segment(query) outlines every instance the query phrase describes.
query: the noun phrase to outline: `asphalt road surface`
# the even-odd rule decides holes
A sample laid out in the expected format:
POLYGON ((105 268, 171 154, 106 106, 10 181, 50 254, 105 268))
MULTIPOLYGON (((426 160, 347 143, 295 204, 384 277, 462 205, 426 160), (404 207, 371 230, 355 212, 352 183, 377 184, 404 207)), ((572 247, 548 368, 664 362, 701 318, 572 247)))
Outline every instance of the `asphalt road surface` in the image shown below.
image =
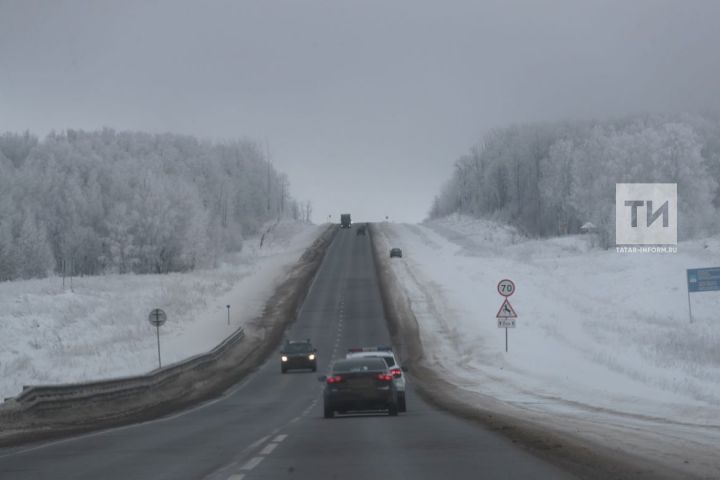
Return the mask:
POLYGON ((516 479, 559 479, 572 477, 515 446, 509 441, 479 425, 451 415, 425 403, 413 393, 411 376, 408 381, 408 412, 395 417, 377 413, 322 419, 322 384, 316 380, 334 359, 342 358, 348 347, 390 344, 368 236, 355 235, 355 229, 341 230, 327 253, 298 318, 287 334, 288 338, 311 338, 319 350, 318 372, 280 373, 279 355, 269 359, 264 365, 220 398, 172 416, 144 423, 42 444, 0 450, 0 479, 169 479, 230 479, 234 480, 275 479, 516 479))

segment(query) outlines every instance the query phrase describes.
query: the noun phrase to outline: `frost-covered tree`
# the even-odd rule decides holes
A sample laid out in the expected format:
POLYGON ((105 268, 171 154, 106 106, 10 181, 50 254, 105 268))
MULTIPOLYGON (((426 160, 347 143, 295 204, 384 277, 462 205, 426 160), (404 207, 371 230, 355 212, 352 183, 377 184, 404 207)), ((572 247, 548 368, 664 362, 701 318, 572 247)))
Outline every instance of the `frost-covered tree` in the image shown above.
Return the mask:
POLYGON ((716 232, 720 227, 720 187, 720 116, 676 115, 629 117, 605 121, 514 126, 493 131, 467 155, 458 159, 451 178, 433 202, 429 216, 437 217, 456 212, 493 218, 511 223, 530 235, 555 235, 577 232, 580 225, 588 221, 598 226, 602 244, 608 247, 614 240, 615 183, 677 183, 679 199, 679 236, 684 238, 716 232))
POLYGON ((37 138, 27 131, 22 134, 16 134, 8 132, 0 136, 0 153, 7 159, 17 168, 21 167, 25 160, 33 149, 37 146, 38 142, 37 138))
POLYGON ((0 240, 9 244, 0 246, 0 279, 43 275, 48 269, 59 272, 70 264, 74 274, 97 274, 105 272, 157 272, 180 271, 213 264, 225 253, 241 250, 244 236, 256 234, 264 223, 292 213, 287 179, 275 170, 255 144, 247 141, 213 143, 182 135, 124 132, 105 129, 94 132, 72 130, 62 133, 53 132, 40 142, 29 133, 0 135, 0 240), (51 253, 50 267, 46 265, 45 246, 51 253), (28 259, 34 249, 41 253, 28 259))
POLYGON ((28 212, 24 216, 19 228, 18 234, 15 245, 14 254, 16 257, 16 270, 20 277, 25 279, 45 277, 54 267, 54 262, 45 231, 37 222, 35 216, 32 212, 28 212))
POLYGON ((4 220, 0 225, 0 281, 10 280, 18 276, 16 259, 17 255, 14 248, 15 243, 12 232, 11 223, 5 215, 4 220))

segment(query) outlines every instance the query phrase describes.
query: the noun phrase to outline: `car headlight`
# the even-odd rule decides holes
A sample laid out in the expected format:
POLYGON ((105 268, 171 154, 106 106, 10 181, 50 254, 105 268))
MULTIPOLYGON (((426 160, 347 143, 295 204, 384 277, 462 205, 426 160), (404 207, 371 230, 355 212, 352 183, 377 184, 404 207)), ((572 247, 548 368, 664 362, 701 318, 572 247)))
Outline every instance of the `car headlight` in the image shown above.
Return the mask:
POLYGON ((288 361, 288 357, 283 355, 281 358, 282 363, 283 362, 287 362, 288 361))
POLYGON ((315 358, 315 354, 310 354, 308 358, 310 359, 308 360, 314 360, 315 358))

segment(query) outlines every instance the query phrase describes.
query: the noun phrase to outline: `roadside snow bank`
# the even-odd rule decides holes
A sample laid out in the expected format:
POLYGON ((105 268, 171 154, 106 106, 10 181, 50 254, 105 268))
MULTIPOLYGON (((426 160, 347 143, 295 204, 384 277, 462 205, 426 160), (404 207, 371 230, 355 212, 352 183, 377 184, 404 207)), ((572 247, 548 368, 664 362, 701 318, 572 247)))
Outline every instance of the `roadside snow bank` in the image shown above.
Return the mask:
POLYGON ((288 270, 322 231, 323 227, 292 222, 279 222, 266 233, 261 249, 259 239, 248 239, 242 252, 230 258, 216 269, 163 275, 116 275, 74 278, 72 291, 67 278, 64 291, 61 278, 0 283, 0 397, 18 395, 23 385, 74 382, 144 373, 157 367, 157 349, 154 328, 149 325, 146 315, 155 307, 167 311, 168 321, 160 330, 163 366, 211 349, 236 329, 259 316, 265 304, 288 270), (226 305, 231 305, 229 326, 226 305))
POLYGON ((464 390, 487 395, 549 421, 562 422, 569 418, 583 419, 584 424, 575 423, 571 431, 588 430, 587 435, 650 452, 670 452, 682 460, 684 454, 704 464, 700 469, 720 475, 720 466, 712 450, 720 441, 720 348, 720 292, 693 294, 694 323, 689 324, 685 269, 696 267, 708 267, 720 265, 720 238, 680 243, 678 254, 624 254, 592 248, 592 236, 575 236, 543 240, 526 240, 511 228, 485 221, 456 216, 419 225, 379 223, 377 239, 379 248, 401 247, 404 258, 388 260, 403 288, 418 322, 427 365, 435 365, 464 390), (514 279, 518 290, 510 299, 518 315, 517 328, 509 330, 509 352, 505 353, 505 330, 497 327, 495 316, 503 300, 495 289, 501 278, 514 279), (658 444, 657 432, 661 432, 667 445, 658 444), (600 426, 614 429, 599 434, 600 426))

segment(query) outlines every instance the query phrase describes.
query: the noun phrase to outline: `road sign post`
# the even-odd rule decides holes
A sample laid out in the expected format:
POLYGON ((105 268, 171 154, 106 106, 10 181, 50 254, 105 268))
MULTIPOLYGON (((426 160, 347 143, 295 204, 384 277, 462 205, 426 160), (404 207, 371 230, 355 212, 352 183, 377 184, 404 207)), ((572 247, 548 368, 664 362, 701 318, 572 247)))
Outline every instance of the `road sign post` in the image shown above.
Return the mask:
POLYGON ((148 320, 150 324, 156 327, 157 348, 158 352, 158 368, 162 368, 161 357, 160 340, 159 333, 159 329, 167 320, 167 315, 162 309, 156 308, 151 311, 149 315, 148 320))
POLYGON ((227 311, 227 321, 228 327, 230 324, 230 304, 226 305, 227 311))
POLYGON ((514 282, 508 279, 503 279, 498 283, 497 288, 498 293, 505 298, 496 316, 498 324, 498 328, 505 328, 505 351, 508 352, 508 328, 515 328, 517 315, 509 301, 508 298, 514 294, 516 289, 514 282))
POLYGON ((693 322, 692 310, 690 293, 694 293, 712 291, 720 291, 720 267, 714 267, 708 268, 687 269, 688 302, 690 323, 693 322))
POLYGON ((160 338, 159 335, 159 325, 157 325, 156 328, 157 347, 158 353, 158 368, 162 368, 161 359, 160 338))

